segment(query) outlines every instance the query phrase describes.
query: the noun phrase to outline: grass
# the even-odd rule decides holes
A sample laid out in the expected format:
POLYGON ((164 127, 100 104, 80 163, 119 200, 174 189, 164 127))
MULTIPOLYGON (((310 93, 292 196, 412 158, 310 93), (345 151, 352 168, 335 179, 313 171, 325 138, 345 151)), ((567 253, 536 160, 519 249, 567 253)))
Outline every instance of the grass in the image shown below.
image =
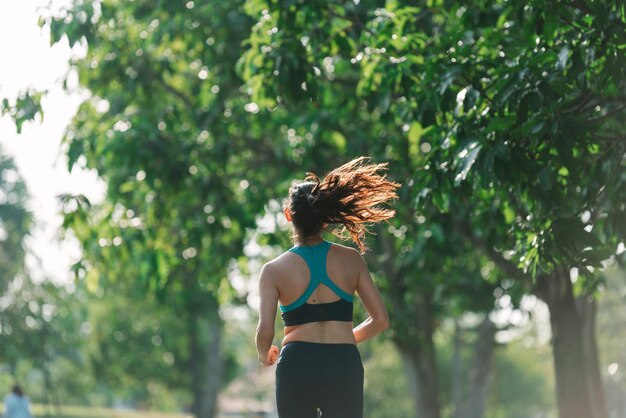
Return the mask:
POLYGON ((38 418, 50 417, 57 418, 191 418, 191 414, 169 413, 115 409, 92 407, 70 406, 62 406, 57 410, 54 406, 36 405, 32 405, 32 411, 33 415, 38 418))

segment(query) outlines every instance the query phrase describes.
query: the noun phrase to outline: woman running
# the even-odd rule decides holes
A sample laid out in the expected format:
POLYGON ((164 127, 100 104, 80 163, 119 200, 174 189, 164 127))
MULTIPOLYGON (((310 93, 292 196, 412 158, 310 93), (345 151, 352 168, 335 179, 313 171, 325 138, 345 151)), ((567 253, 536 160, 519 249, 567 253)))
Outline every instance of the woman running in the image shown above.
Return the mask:
POLYGON ((307 173, 306 179, 293 185, 290 189, 284 212, 287 220, 292 223, 295 246, 262 267, 259 281, 260 303, 260 317, 256 335, 256 346, 260 362, 265 366, 273 365, 278 360, 276 372, 276 400, 279 418, 314 418, 320 409, 324 418, 363 418, 363 366, 356 344, 379 334, 388 327, 388 315, 380 294, 372 279, 365 262, 357 250, 324 240, 321 233, 330 225, 343 226, 361 252, 365 251, 364 240, 367 224, 380 222, 393 217, 396 212, 382 205, 397 197, 395 191, 399 185, 388 180, 381 172, 387 169, 386 164, 371 164, 368 158, 360 157, 330 172, 321 181, 315 174, 307 173), (278 347, 272 345, 277 304, 280 306, 285 327, 280 357, 278 347), (353 296, 356 291, 370 316, 362 323, 353 329, 353 296))

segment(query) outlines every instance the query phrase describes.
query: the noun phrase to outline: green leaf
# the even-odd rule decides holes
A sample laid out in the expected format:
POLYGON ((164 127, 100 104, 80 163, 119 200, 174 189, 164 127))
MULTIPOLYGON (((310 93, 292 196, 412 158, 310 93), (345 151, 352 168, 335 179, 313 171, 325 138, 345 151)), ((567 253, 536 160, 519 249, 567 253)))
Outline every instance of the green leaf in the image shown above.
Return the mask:
POLYGON ((334 145, 340 152, 344 152, 346 147, 346 139, 344 135, 340 132, 339 131, 335 131, 331 133, 331 138, 334 144, 334 145))
POLYGON ((433 203, 438 210, 443 213, 445 213, 449 211, 450 203, 450 196, 446 193, 436 192, 431 194, 433 203))
POLYGON ((499 157, 505 161, 509 161, 511 158, 511 153, 509 147, 501 140, 499 140, 495 142, 495 154, 499 157))
POLYGON ((563 46, 565 47, 562 47, 558 54, 557 69, 560 70, 564 70, 566 67, 569 57, 569 49, 567 46, 563 46))
POLYGON ((487 131, 495 131, 499 132, 506 131, 510 128, 515 125, 516 121, 516 116, 512 115, 501 117, 492 118, 487 127, 487 131))
POLYGON ((515 213, 510 206, 507 205, 503 207, 503 214, 505 219, 505 223, 509 225, 512 224, 515 219, 515 213))
POLYGON ((545 125, 545 120, 544 122, 543 120, 538 122, 533 125, 532 126, 530 130, 531 134, 535 134, 539 133, 543 129, 545 125))
POLYGON ((459 153, 455 162, 458 167, 454 180, 455 186, 459 184, 464 181, 466 177, 476 160, 479 154, 482 145, 476 141, 472 141, 465 147, 459 153))
POLYGON ((423 130, 421 123, 420 123, 416 121, 411 123, 408 133, 408 138, 411 143, 419 143, 423 130))
POLYGON ((553 183, 553 175, 552 171, 550 167, 544 167, 544 168, 540 170, 538 174, 540 182, 540 186, 543 191, 548 191, 552 189, 553 183))
POLYGON ((485 154, 482 165, 481 177, 484 179, 484 184, 488 185, 493 179, 494 171, 495 153, 493 149, 488 149, 485 154))
POLYGON ((602 266, 601 262, 608 259, 615 254, 614 248, 604 247, 602 248, 598 248, 586 250, 581 253, 583 263, 596 267, 600 267, 602 266))

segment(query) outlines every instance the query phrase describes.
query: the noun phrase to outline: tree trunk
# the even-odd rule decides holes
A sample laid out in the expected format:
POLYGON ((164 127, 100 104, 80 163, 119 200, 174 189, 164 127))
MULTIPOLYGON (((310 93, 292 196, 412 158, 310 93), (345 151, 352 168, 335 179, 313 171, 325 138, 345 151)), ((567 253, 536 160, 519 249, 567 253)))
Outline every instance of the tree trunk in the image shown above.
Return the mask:
POLYGON ((420 399, 421 398, 420 389, 420 380, 417 365, 417 360, 414 359, 414 355, 411 350, 402 348, 397 343, 398 350, 405 366, 404 368, 407 380, 408 388, 410 395, 410 397, 413 401, 414 406, 413 417, 416 418, 421 418, 421 413, 422 407, 420 399))
POLYGON ((414 380, 409 383, 416 406, 416 417, 423 418, 440 418, 440 408, 438 396, 438 383, 436 358, 433 337, 434 329, 429 298, 420 297, 416 304, 418 318, 415 319, 415 328, 407 335, 395 339, 396 344, 407 367, 408 378, 414 380))
POLYGON ((586 367, 587 381, 592 412, 591 418, 608 418, 599 363, 599 356, 596 342, 595 323, 597 308, 597 303, 595 298, 591 296, 583 296, 576 299, 577 309, 580 314, 582 325, 582 336, 583 340, 582 344, 583 352, 586 360, 585 365, 586 367))
MULTIPOLYGON (((577 309, 568 267, 558 266, 552 275, 539 275, 536 279, 535 294, 549 306, 552 334, 553 356, 555 370, 558 408, 560 418, 603 418, 607 416, 602 383, 600 376, 595 334, 595 306, 591 309, 577 309)), ((521 282, 530 282, 530 277, 520 271, 516 265, 505 258, 492 247, 487 247, 482 240, 472 235, 471 229, 466 228, 466 234, 478 247, 482 247, 498 267, 521 282)))
POLYGON ((416 418, 440 418, 439 393, 436 358, 433 337, 435 326, 433 317, 431 296, 426 292, 418 293, 408 301, 406 297, 407 285, 406 281, 407 272, 403 271, 394 263, 396 253, 393 243, 385 233, 378 233, 378 240, 382 253, 387 255, 382 259, 373 260, 383 271, 387 278, 389 286, 389 296, 395 308, 395 318, 391 321, 395 336, 393 339, 406 365, 407 377, 410 391, 415 404, 416 418))
POLYGON ((223 364, 220 349, 221 344, 222 322, 217 309, 217 301, 213 299, 205 302, 205 306, 199 310, 190 310, 189 324, 190 368, 192 379, 192 385, 193 403, 191 409, 195 418, 214 418, 217 414, 217 399, 222 379, 223 364))
POLYGON ((588 418, 593 417, 587 375, 587 362, 595 360, 585 357, 583 339, 582 320, 577 310, 571 282, 568 269, 559 268, 550 276, 539 277, 538 292, 549 308, 552 333, 553 356, 556 378, 557 403, 560 418, 588 418))
POLYGON ((404 346, 398 346, 400 352, 404 361, 407 366, 407 374, 412 380, 409 384, 416 407, 416 418, 439 418, 440 414, 438 398, 438 391, 436 377, 436 365, 432 362, 434 358, 429 359, 430 356, 426 354, 416 347, 411 348, 404 346))
POLYGON ((452 376, 451 387, 451 398, 454 410, 453 414, 453 418, 463 418, 463 401, 465 398, 465 389, 464 368, 462 356, 463 344, 462 330, 460 326, 457 318, 454 318, 453 352, 451 376, 452 376))
POLYGON ((464 406, 462 417, 467 418, 483 418, 485 414, 487 396, 489 391, 493 361, 495 349, 495 334, 497 329, 487 314, 485 319, 480 325, 477 330, 478 336, 475 346, 474 356, 469 378, 469 391, 464 406))
POLYGON ((218 396, 223 376, 223 360, 221 354, 222 330, 222 322, 217 311, 206 319, 208 332, 210 338, 205 350, 206 362, 207 365, 204 376, 205 382, 204 386, 205 390, 202 406, 202 413, 201 417, 211 418, 216 416, 218 410, 217 405, 218 396))

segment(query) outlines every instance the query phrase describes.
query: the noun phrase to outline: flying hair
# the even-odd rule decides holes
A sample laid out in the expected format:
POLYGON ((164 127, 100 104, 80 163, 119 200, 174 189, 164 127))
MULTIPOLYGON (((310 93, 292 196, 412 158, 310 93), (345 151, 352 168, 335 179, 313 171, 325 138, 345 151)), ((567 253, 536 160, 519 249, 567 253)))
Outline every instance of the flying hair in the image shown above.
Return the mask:
POLYGON ((344 237, 346 230, 361 252, 367 251, 363 240, 368 232, 367 226, 390 219, 396 214, 389 206, 390 201, 398 198, 396 190, 400 185, 386 178, 387 163, 374 164, 369 157, 359 157, 327 173, 321 180, 315 173, 308 172, 304 181, 294 184, 291 188, 286 206, 291 210, 296 240, 303 241, 306 237, 319 233, 326 225, 341 225, 341 229, 332 231, 339 237, 344 237))

